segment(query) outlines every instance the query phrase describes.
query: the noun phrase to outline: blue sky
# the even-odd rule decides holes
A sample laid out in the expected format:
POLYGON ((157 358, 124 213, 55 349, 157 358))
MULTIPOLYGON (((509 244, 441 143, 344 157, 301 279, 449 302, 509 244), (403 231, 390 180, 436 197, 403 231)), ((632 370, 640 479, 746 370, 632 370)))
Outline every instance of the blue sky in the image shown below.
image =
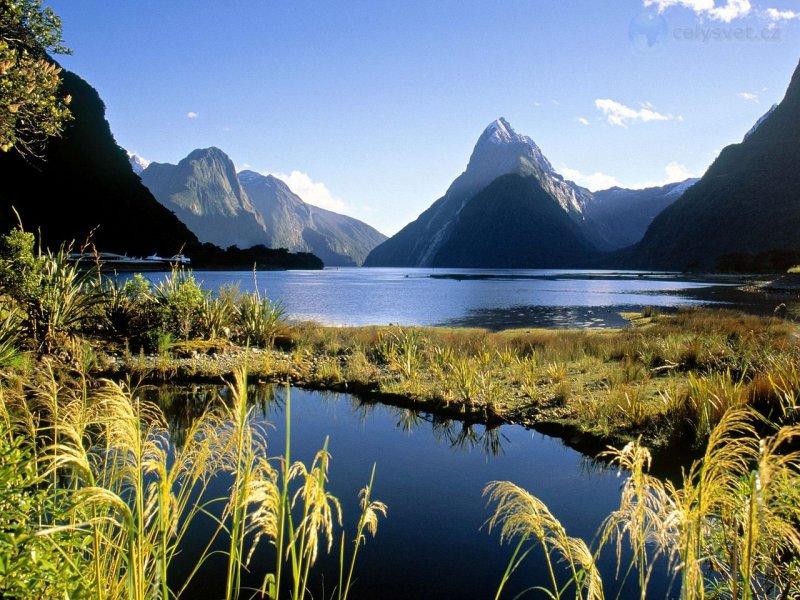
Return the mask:
POLYGON ((394 233, 440 197, 465 166, 474 143, 487 124, 502 115, 520 132, 534 138, 559 172, 593 188, 658 184, 703 172, 725 145, 739 141, 757 118, 781 99, 800 56, 800 2, 789 0, 455 0, 329 0, 168 0, 108 1, 60 0, 48 2, 63 19, 65 40, 75 53, 60 60, 96 87, 107 105, 107 116, 119 144, 151 161, 176 162, 195 148, 216 145, 229 154, 238 167, 279 174, 306 200, 363 219, 388 235, 394 233))

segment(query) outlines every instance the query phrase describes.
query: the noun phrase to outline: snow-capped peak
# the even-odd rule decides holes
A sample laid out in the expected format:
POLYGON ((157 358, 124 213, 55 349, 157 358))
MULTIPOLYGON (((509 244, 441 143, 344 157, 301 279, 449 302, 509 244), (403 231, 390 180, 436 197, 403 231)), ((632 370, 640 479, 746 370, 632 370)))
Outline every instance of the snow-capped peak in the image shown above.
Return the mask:
POLYGON ((493 122, 486 128, 485 133, 489 140, 496 143, 506 143, 512 141, 512 135, 516 135, 513 129, 505 119, 501 117, 493 122))
POLYGON ((134 172, 138 175, 142 173, 149 165, 151 161, 149 161, 133 153, 128 152, 129 162, 134 172))
POLYGON ((497 144, 504 144, 516 142, 527 143, 532 143, 528 136, 518 135, 508 122, 502 116, 494 121, 485 129, 482 137, 491 142, 497 144))

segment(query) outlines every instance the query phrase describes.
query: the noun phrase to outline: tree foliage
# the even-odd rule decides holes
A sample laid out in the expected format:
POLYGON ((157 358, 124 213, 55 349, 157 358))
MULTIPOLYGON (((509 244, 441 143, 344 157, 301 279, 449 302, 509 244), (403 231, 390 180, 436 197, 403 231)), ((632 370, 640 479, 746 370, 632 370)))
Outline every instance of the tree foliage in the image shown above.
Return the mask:
POLYGON ((0 0, 0 150, 6 152, 13 148, 24 154, 39 154, 47 138, 59 134, 64 125, 71 117, 69 109, 70 97, 61 97, 58 93, 61 69, 52 62, 47 53, 67 53, 68 49, 62 43, 61 21, 50 8, 41 6, 41 0, 0 0))

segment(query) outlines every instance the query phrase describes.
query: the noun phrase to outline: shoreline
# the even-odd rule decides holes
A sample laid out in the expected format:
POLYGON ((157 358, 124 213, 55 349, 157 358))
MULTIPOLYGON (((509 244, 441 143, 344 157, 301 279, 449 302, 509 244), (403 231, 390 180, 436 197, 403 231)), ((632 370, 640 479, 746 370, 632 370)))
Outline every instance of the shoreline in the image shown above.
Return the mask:
MULTIPOLYGON (((402 409, 428 415, 436 419, 457 421, 468 427, 478 425, 491 429, 506 426, 518 426, 559 440, 566 446, 593 460, 611 445, 622 445, 636 439, 637 435, 604 435, 582 429, 577 422, 557 418, 557 411, 539 410, 534 413, 502 414, 486 404, 447 403, 434 399, 421 399, 399 393, 381 391, 378 387, 357 382, 325 383, 294 378, 280 379, 257 373, 248 373, 248 385, 267 385, 278 386, 287 385, 304 390, 348 394, 364 405, 379 405, 402 409)), ((178 371, 159 372, 154 370, 148 375, 136 380, 136 385, 158 387, 164 385, 179 387, 193 385, 226 386, 234 379, 233 369, 217 374, 190 372, 185 368, 178 367, 178 371)), ((139 370, 123 369, 93 372, 92 377, 110 379, 115 381, 142 374, 139 370)), ((657 447, 653 450, 658 454, 669 448, 657 447)), ((158 357, 150 356, 151 361, 158 362, 158 357)))
POLYGON ((509 424, 534 429, 583 447, 601 450, 610 444, 623 444, 641 437, 649 447, 660 449, 702 444, 704 433, 698 426, 704 403, 720 393, 712 387, 696 390, 697 381, 729 387, 739 395, 726 401, 748 403, 762 397, 772 404, 779 393, 769 387, 771 363, 794 364, 798 327, 790 321, 732 311, 699 308, 682 310, 672 314, 624 315, 630 327, 614 329, 523 329, 495 332, 484 329, 391 326, 329 327, 307 324, 287 325, 271 349, 245 348, 224 340, 178 342, 160 353, 131 355, 117 347, 101 354, 101 367, 92 376, 139 381, 144 384, 223 384, 239 366, 247 366, 249 383, 289 384, 304 389, 349 393, 366 403, 379 403, 489 427, 509 424), (755 363, 763 349, 776 348, 773 362, 755 363))

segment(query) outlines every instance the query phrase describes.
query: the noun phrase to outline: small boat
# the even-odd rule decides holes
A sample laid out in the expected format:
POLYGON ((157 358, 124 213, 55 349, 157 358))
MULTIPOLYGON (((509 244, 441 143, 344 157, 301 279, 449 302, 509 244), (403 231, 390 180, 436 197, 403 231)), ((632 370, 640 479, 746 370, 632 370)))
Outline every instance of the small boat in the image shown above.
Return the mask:
POLYGON ((69 260, 78 264, 83 268, 93 268, 96 264, 107 270, 111 270, 124 272, 165 270, 168 266, 171 259, 162 258, 155 255, 145 258, 130 257, 125 254, 120 254, 108 252, 99 252, 95 253, 89 252, 73 252, 68 255, 69 260))

